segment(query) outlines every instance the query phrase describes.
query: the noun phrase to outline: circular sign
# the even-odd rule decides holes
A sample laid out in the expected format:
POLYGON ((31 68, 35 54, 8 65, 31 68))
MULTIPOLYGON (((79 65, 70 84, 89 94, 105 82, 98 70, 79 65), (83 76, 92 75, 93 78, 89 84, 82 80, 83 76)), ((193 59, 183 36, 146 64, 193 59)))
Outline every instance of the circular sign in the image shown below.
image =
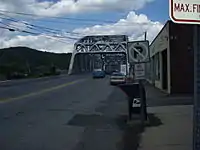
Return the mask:
POLYGON ((145 61, 148 57, 148 49, 147 45, 143 44, 145 43, 139 42, 135 42, 137 43, 132 43, 129 48, 129 57, 131 61, 137 62, 141 62, 145 61))

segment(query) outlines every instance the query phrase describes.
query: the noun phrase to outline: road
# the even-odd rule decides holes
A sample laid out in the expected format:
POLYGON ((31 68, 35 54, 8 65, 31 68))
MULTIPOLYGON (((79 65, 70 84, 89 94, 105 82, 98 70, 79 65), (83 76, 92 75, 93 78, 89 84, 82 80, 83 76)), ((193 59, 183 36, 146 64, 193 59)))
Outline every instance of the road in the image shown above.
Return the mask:
MULTIPOLYGON (((136 124, 130 126, 126 121, 127 119, 127 104, 126 95, 116 87, 110 86, 108 78, 102 79, 92 79, 91 75, 85 74, 86 75, 61 76, 36 79, 21 80, 2 82, 0 84, 0 150, 95 150, 136 150, 140 141, 140 134, 145 131, 140 125, 136 124)), ((154 89, 148 86, 147 91, 148 106, 179 105, 185 105, 192 104, 191 99, 185 99, 177 100, 166 98, 161 94, 156 93, 154 89)), ((149 117, 151 124, 150 126, 158 126, 160 121, 158 117, 157 119, 152 113, 149 117)))
POLYGON ((125 95, 118 89, 109 85, 108 79, 92 79, 90 75, 76 75, 72 76, 65 76, 40 79, 2 82, 0 86, 0 149, 3 150, 79 150, 103 150, 110 150, 123 149, 124 145, 123 138, 124 132, 122 129, 125 124, 126 105, 125 104, 125 95))

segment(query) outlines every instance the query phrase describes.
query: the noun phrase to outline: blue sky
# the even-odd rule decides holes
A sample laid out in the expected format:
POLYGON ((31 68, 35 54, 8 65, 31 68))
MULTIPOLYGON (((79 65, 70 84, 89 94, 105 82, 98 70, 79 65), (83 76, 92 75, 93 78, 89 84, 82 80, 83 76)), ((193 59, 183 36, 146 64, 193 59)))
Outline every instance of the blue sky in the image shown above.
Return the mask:
MULTIPOLYGON (((164 24, 168 19, 169 21, 169 12, 168 14, 169 1, 167 0, 155 0, 154 2, 150 3, 149 3, 143 8, 136 11, 134 11, 138 14, 143 14, 147 15, 148 18, 153 21, 158 21, 164 24)), ((129 12, 129 10, 123 10, 125 11, 120 11, 100 12, 89 12, 74 14, 67 15, 63 15, 62 17, 79 18, 95 20, 106 20, 116 22, 121 19, 126 17, 129 12)), ((74 21, 71 20, 67 21, 59 20, 61 22, 67 22, 65 23, 56 23, 42 22, 36 21, 37 24, 40 25, 50 26, 56 28, 60 28, 68 30, 71 30, 75 28, 92 26, 98 24, 105 24, 102 22, 98 22, 94 21, 90 22, 74 21)), ((59 0, 47 0, 50 1, 56 2, 59 0)), ((46 0, 37 0, 40 1, 48 1, 46 0)), ((58 22, 58 20, 54 20, 56 21, 54 22, 58 22)), ((45 20, 50 20, 48 19, 42 19, 45 20)))
MULTIPOLYGON (((98 0, 77 0, 77 4, 72 0, 39 0, 35 1, 31 0, 18 0, 13 2, 5 1, 0 1, 0 10, 19 12, 27 13, 36 15, 43 16, 42 18, 33 20, 33 17, 29 16, 24 16, 20 15, 15 17, 15 19, 21 19, 35 25, 56 29, 79 33, 78 35, 70 35, 70 36, 78 38, 81 36, 89 35, 102 34, 124 34, 128 35, 131 40, 139 40, 143 38, 145 32, 147 32, 147 40, 152 41, 161 29, 165 23, 169 19, 168 6, 168 0, 98 0), (57 19, 51 18, 54 17, 60 17, 80 19, 93 20, 104 20, 102 21, 79 21, 71 19, 67 20, 57 19), (105 21, 110 21, 113 23, 105 23, 105 21), (51 15, 52 17, 46 17, 51 15)), ((19 32, 12 33, 8 33, 3 36, 8 40, 1 40, 0 47, 21 46, 26 46, 40 50, 44 49, 55 52, 62 52, 71 51, 73 47, 74 41, 67 39, 69 38, 64 39, 67 44, 61 42, 56 39, 50 40, 40 35, 33 35, 18 33, 19 32)), ((24 25, 18 25, 21 29, 24 25)), ((29 27, 25 30, 31 30, 29 27)))
POLYGON ((163 23, 163 24, 168 20, 170 19, 169 14, 169 1, 167 0, 157 0, 151 3, 147 4, 147 6, 137 12, 139 13, 143 13, 147 15, 151 20, 155 21, 159 21, 163 23))

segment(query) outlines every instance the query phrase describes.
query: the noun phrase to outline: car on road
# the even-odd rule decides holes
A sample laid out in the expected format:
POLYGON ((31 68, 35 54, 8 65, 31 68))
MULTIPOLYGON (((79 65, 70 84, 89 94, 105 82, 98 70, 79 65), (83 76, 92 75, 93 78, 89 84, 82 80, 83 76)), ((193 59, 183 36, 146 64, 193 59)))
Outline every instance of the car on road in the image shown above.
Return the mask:
POLYGON ((114 85, 126 83, 126 75, 120 72, 113 72, 110 77, 110 85, 114 85))
POLYGON ((101 69, 94 69, 93 74, 93 78, 104 78, 105 76, 105 72, 101 69))

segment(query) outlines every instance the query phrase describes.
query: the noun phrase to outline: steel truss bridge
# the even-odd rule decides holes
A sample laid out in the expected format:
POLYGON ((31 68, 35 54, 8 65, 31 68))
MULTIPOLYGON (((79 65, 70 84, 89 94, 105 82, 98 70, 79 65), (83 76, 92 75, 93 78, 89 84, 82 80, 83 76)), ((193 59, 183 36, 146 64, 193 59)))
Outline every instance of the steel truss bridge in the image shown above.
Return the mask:
POLYGON ((85 72, 90 72, 95 68, 101 68, 105 70, 107 66, 111 66, 120 67, 120 64, 127 64, 127 48, 128 36, 124 35, 101 35, 97 36, 86 36, 77 41, 74 45, 74 49, 72 55, 69 68, 68 74, 71 74, 85 72))

